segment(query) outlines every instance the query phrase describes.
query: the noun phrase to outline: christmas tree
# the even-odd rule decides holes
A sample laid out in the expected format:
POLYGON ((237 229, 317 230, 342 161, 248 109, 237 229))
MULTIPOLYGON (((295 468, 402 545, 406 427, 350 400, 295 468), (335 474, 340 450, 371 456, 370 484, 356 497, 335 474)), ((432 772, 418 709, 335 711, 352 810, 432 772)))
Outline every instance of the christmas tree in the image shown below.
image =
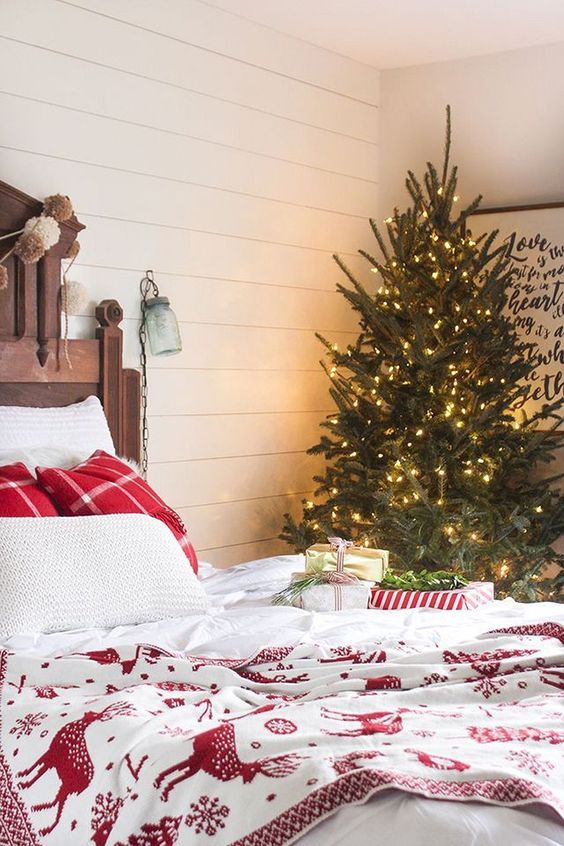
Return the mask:
POLYGON ((554 486, 559 477, 541 478, 534 471, 550 463, 563 440, 556 431, 562 401, 552 402, 530 416, 519 410, 529 391, 527 376, 535 367, 534 347, 521 341, 504 310, 514 271, 496 232, 474 239, 466 221, 477 209, 482 197, 458 211, 457 168, 450 165, 451 128, 448 108, 444 163, 440 173, 429 162, 422 185, 410 171, 405 184, 413 203, 403 214, 396 210, 386 221, 387 241, 371 219, 370 224, 383 258, 359 250, 382 284, 374 294, 361 284, 338 256, 333 256, 350 282, 337 288, 359 316, 360 333, 356 342, 342 349, 319 335, 327 351, 326 371, 336 409, 321 425, 326 430, 309 454, 321 454, 327 459, 324 474, 316 477, 316 502, 306 502, 300 523, 287 515, 282 537, 300 551, 329 535, 340 535, 364 545, 390 549, 392 566, 398 569, 451 569, 475 579, 495 580, 498 595, 510 594, 520 599, 559 598, 562 586, 564 557, 550 547, 564 530, 564 497, 554 486))

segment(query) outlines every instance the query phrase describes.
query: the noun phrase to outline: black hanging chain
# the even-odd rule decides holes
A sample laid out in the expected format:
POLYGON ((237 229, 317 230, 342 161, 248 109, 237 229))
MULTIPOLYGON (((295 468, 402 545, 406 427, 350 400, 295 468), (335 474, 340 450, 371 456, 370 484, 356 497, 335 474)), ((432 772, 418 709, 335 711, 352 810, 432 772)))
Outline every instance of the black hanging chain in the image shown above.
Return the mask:
POLYGON ((148 393, 147 378, 147 355, 146 348, 147 342, 146 319, 146 303, 149 298, 159 296, 159 289, 154 281, 152 269, 147 271, 140 283, 141 301, 141 320, 139 328, 141 379, 141 403, 142 425, 142 441, 141 466, 143 478, 147 478, 149 432, 147 416, 148 393))

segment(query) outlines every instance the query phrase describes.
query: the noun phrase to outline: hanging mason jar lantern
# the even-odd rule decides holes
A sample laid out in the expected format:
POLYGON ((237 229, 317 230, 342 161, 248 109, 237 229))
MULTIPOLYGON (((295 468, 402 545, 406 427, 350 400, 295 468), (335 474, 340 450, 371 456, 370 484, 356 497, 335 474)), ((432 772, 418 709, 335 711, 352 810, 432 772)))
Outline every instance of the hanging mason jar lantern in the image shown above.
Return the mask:
POLYGON ((152 356, 157 356, 178 354, 182 349, 182 345, 180 333, 176 316, 170 305, 169 299, 161 295, 153 277, 153 271, 148 270, 140 283, 141 299, 141 323, 139 333, 142 357, 142 365, 146 352, 146 343, 148 338, 152 356))
POLYGON ((144 312, 146 324, 146 329, 152 356, 171 355, 181 352, 182 346, 180 333, 176 316, 170 305, 169 298, 162 296, 157 296, 144 300, 144 312))
POLYGON ((147 381, 147 341, 148 339, 151 354, 155 356, 173 355, 182 352, 182 341, 176 316, 170 305, 169 298, 160 295, 159 290, 154 280, 152 271, 148 269, 140 284, 141 298, 141 321, 139 329, 141 376, 142 434, 142 451, 141 462, 143 474, 146 478, 148 463, 148 443, 149 437, 147 413, 148 386, 147 381))

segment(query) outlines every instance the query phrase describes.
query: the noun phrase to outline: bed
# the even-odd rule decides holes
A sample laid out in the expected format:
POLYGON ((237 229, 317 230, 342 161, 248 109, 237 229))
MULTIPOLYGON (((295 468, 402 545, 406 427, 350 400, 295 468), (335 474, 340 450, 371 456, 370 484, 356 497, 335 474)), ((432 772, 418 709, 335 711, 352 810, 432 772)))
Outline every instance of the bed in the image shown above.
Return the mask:
MULTIPOLYGON (((292 555, 250 562, 222 572, 200 561, 196 578, 169 529, 145 511, 142 515, 60 516, 0 519, 1 537, 15 539, 0 549, 0 571, 14 560, 31 585, 14 591, 15 621, 37 600, 37 614, 54 583, 66 602, 46 627, 18 625, 0 638, 0 843, 16 845, 164 846, 205 843, 227 846, 299 843, 305 846, 395 842, 402 844, 547 846, 564 843, 563 701, 564 608, 554 603, 521 605, 507 599, 464 612, 429 609, 311 613, 293 607, 272 607, 270 599, 304 563, 292 555), (82 543, 99 557, 80 556, 80 578, 71 578, 82 543), (161 607, 153 598, 168 585, 161 607), (71 598, 77 617, 67 613, 71 598), (53 583, 59 564, 63 578, 53 583)), ((73 219, 64 227, 60 248, 32 268, 13 263, 0 321, 0 406, 64 408, 96 396, 102 403, 118 456, 139 459, 139 385, 137 373, 121 367, 121 309, 114 300, 99 304, 96 339, 69 342, 71 369, 60 354, 59 295, 61 257, 81 226, 73 219)), ((0 186, 0 231, 11 231, 37 209, 38 202, 5 185, 0 186)))

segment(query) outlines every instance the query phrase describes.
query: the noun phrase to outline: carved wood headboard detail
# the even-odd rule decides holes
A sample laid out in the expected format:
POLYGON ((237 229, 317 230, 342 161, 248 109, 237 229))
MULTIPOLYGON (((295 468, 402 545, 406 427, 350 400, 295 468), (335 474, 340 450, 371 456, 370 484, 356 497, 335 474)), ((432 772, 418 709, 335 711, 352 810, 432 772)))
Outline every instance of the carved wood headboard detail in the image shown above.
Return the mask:
MULTIPOLYGON (((60 293, 61 277, 61 261, 70 246, 84 226, 74 217, 61 224, 61 239, 37 264, 26 265, 13 255, 5 262, 9 275, 8 287, 0 292, 0 405, 41 406, 63 406, 96 394, 102 402, 118 454, 136 460, 140 459, 140 385, 139 372, 122 368, 123 339, 120 324, 124 314, 116 300, 103 300, 96 309, 97 327, 95 340, 68 340, 71 369, 62 354, 60 293)), ((20 229, 29 217, 41 213, 41 202, 0 181, 0 235, 20 229)), ((0 242, 0 257, 5 254, 12 241, 0 242)))

